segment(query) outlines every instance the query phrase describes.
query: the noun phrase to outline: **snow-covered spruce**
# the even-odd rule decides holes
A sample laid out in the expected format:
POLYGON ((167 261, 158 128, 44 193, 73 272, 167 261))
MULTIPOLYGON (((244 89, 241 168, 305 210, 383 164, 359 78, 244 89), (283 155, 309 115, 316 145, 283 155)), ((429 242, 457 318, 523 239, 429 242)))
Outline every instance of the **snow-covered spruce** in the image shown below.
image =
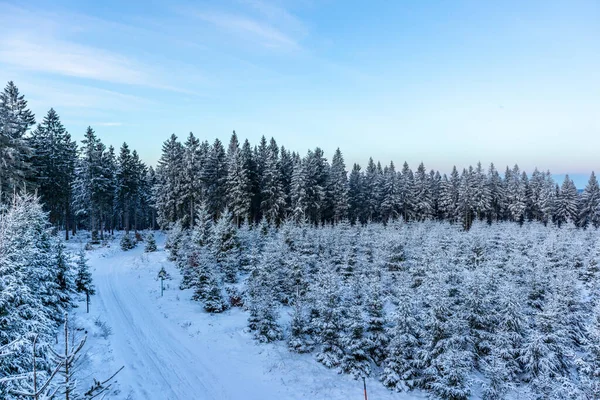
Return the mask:
MULTIPOLYGON (((313 353, 316 360, 326 366, 358 378, 370 375, 380 376, 384 385, 398 391, 424 390, 442 399, 465 399, 476 394, 491 399, 530 394, 555 399, 571 396, 592 396, 598 389, 594 382, 600 362, 594 344, 597 340, 597 319, 584 318, 598 301, 599 258, 594 230, 577 230, 572 226, 535 223, 489 225, 474 218, 468 231, 457 225, 433 222, 356 226, 344 223, 320 227, 283 223, 279 229, 265 222, 237 230, 239 246, 231 258, 238 280, 236 293, 242 293, 250 330, 259 342, 284 340, 291 351, 313 353)), ((227 307, 223 280, 230 267, 217 261, 218 250, 212 246, 223 243, 223 228, 207 231, 203 227, 191 236, 190 245, 181 247, 176 262, 187 260, 186 273, 194 278, 187 282, 194 290, 194 298, 204 303, 207 311, 218 312, 227 307)), ((175 231, 180 239, 189 236, 175 231)), ((221 219, 221 226, 231 226, 221 219)))
POLYGON ((123 251, 127 251, 132 249, 136 247, 136 242, 134 238, 128 233, 124 233, 120 241, 120 246, 123 251))
POLYGON ((149 233, 146 237, 146 241, 144 249, 145 252, 153 252, 157 251, 157 247, 155 238, 153 233, 149 233))

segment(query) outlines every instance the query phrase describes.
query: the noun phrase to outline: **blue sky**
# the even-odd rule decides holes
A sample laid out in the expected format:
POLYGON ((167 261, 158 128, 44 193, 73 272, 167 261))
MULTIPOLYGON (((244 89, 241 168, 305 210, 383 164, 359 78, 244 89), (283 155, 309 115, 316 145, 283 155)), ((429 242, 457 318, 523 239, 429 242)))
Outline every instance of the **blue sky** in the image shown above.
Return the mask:
POLYGON ((124 140, 139 151, 143 159, 153 164, 159 156, 161 144, 172 132, 183 138, 191 131, 201 138, 228 140, 232 130, 256 143, 261 135, 275 136, 280 144, 304 154, 309 147, 321 146, 329 157, 339 145, 349 166, 355 161, 364 165, 370 154, 381 161, 408 162, 414 169, 419 162, 444 172, 480 161, 486 165, 493 161, 502 169, 517 162, 522 169, 549 169, 556 173, 582 174, 576 183, 581 187, 591 170, 600 171, 600 1, 372 1, 306 0, 286 1, 241 0, 209 1, 35 1, 0 3, 0 79, 15 81, 40 119, 51 106, 57 110, 72 135, 80 140, 87 125, 91 125, 107 144, 119 145, 124 140))

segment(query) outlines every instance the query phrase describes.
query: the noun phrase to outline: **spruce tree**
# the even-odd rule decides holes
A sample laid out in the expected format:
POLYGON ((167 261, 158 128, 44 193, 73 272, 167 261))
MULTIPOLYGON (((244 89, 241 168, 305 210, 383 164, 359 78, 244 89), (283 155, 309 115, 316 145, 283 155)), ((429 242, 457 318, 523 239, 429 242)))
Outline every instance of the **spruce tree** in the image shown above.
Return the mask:
POLYGON ((33 149, 32 164, 37 173, 34 181, 45 208, 49 213, 50 222, 66 228, 70 220, 71 189, 74 178, 76 158, 76 145, 62 124, 58 115, 54 109, 50 109, 43 121, 33 132, 29 141, 33 149))
POLYGON ((181 212, 178 208, 181 199, 183 162, 184 158, 184 149, 181 143, 177 139, 173 133, 170 138, 162 144, 162 154, 156 170, 157 182, 153 189, 155 198, 158 205, 157 210, 157 217, 159 225, 164 228, 178 219, 182 217, 181 212))
POLYGON ((331 214, 332 213, 333 222, 337 223, 346 218, 347 218, 348 206, 348 182, 346 169, 342 153, 339 148, 338 148, 334 154, 331 165, 329 177, 328 190, 329 201, 332 206, 331 214))
POLYGON ((260 195, 261 201, 261 215, 266 218, 269 223, 278 226, 284 217, 285 207, 285 195, 280 177, 279 154, 279 150, 275 141, 272 138, 263 161, 261 183, 261 191, 260 195))
POLYGON ((26 137, 27 133, 35 123, 34 115, 27 107, 27 102, 13 82, 9 81, 4 89, 0 94, 0 161, 0 204, 9 202, 14 192, 24 192, 28 180, 32 178, 33 172, 30 165, 31 149, 26 137))
POLYGON ((216 139, 209 151, 207 157, 202 173, 201 178, 203 183, 204 189, 205 204, 208 212, 215 219, 220 217, 226 206, 227 172, 226 155, 222 144, 220 140, 216 139))
POLYGON ((240 245, 237 233, 237 229, 232 220, 232 215, 228 210, 221 215, 214 227, 213 234, 211 241, 211 247, 217 264, 227 283, 234 283, 237 281, 237 275, 240 269, 240 245))
POLYGON ((88 295, 95 295, 95 286, 93 285, 92 276, 89 270, 88 260, 86 257, 84 250, 80 250, 78 254, 76 264, 76 268, 75 285, 77 292, 81 293, 85 293, 88 295))
POLYGON ((578 217, 578 225, 584 227, 591 225, 596 228, 600 226, 600 187, 594 172, 592 172, 587 185, 580 197, 578 217))
POLYGON ((227 168, 228 172, 226 185, 227 189, 228 206, 231 211, 232 215, 238 227, 244 222, 251 221, 252 183, 250 177, 250 172, 247 168, 247 162, 237 144, 237 138, 234 131, 228 151, 227 158, 227 168))
POLYGON ((156 241, 154 235, 151 233, 149 233, 146 237, 146 242, 144 250, 146 252, 153 252, 157 251, 156 241))
POLYGON ((562 185, 560 188, 555 204, 554 213, 555 221, 560 225, 571 222, 576 222, 578 209, 577 208, 579 197, 577 190, 572 180, 566 175, 562 185))

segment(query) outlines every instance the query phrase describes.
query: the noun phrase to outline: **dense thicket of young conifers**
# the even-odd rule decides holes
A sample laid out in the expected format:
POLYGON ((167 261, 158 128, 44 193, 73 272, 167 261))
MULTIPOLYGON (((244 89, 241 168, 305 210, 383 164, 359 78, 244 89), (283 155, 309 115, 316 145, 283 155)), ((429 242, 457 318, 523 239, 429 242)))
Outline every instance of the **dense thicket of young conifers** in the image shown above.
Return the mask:
POLYGON ((347 223, 321 227, 285 222, 277 231, 266 224, 250 229, 245 225, 238 230, 227 213, 214 224, 205 209, 199 209, 198 223, 192 231, 182 229, 178 223, 167 239, 171 254, 183 273, 182 288, 194 288, 194 298, 202 302, 208 312, 220 312, 233 305, 243 305, 249 312, 248 327, 261 342, 284 340, 293 352, 311 352, 320 363, 356 377, 377 376, 389 388, 402 391, 420 388, 441 399, 466 399, 470 394, 485 398, 588 399, 600 397, 600 242, 595 229, 579 230, 571 224, 558 228, 537 223, 514 224, 505 222, 490 225, 475 221, 470 232, 444 222, 373 224, 352 226, 347 223))
POLYGON ((64 313, 70 311, 75 291, 93 290, 84 257, 75 265, 66 251, 64 243, 57 237, 53 235, 48 224, 48 218, 37 198, 30 196, 14 196, 9 207, 0 212, 0 347, 11 344, 0 358, 0 398, 18 398, 7 394, 9 390, 31 382, 32 360, 31 354, 32 338, 37 334, 37 365, 39 382, 43 381, 48 372, 49 362, 48 346, 54 343, 57 325, 63 321, 64 313), (9 380, 16 377, 20 375, 22 379, 9 380))
POLYGON ((55 110, 51 109, 34 130, 35 117, 27 107, 27 103, 13 82, 9 82, 0 96, 0 207, 11 203, 14 193, 37 192, 52 224, 68 232, 79 225, 102 234, 104 230, 155 227, 154 216, 150 203, 154 172, 141 161, 136 151, 131 151, 125 142, 117 155, 113 146, 107 148, 96 135, 92 128, 88 128, 79 147, 63 126, 55 110))
POLYGON ((278 225, 284 220, 307 221, 316 224, 337 222, 347 219, 352 223, 372 221, 385 223, 400 218, 407 220, 445 220, 462 223, 468 229, 474 220, 525 222, 531 220, 557 223, 574 222, 579 226, 600 225, 600 188, 593 172, 584 192, 580 195, 568 175, 561 186, 555 184, 550 173, 536 170, 529 176, 515 165, 501 176, 492 164, 486 172, 480 164, 459 172, 455 167, 449 177, 426 169, 422 162, 414 173, 405 162, 401 171, 396 171, 393 162, 384 167, 370 159, 365 172, 356 163, 348 176, 342 154, 338 148, 329 164, 321 148, 310 151, 303 157, 278 145, 273 138, 269 142, 263 137, 255 148, 247 140, 240 146, 235 131, 226 150, 218 138, 211 146, 207 141, 201 142, 191 133, 182 145, 174 134, 163 144, 163 152, 156 171, 155 200, 159 223, 164 226, 179 220, 187 227, 195 220, 198 204, 205 204, 207 212, 217 219, 227 208, 238 223, 245 221, 255 223, 264 218, 271 224, 278 225))

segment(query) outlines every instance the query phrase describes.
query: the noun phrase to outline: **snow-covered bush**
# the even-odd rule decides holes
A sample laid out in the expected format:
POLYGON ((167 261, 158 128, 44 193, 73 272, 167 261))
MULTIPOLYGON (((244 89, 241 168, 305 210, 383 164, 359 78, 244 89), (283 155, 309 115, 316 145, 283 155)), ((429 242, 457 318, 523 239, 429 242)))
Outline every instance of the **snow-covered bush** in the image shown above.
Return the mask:
POLYGON ((146 252, 154 252, 157 250, 156 241, 154 236, 153 233, 149 233, 146 238, 146 242, 144 250, 146 252))
POLYGON ((125 233, 121 238, 120 242, 120 246, 123 251, 127 251, 132 249, 136 247, 136 241, 132 239, 129 233, 125 233))

